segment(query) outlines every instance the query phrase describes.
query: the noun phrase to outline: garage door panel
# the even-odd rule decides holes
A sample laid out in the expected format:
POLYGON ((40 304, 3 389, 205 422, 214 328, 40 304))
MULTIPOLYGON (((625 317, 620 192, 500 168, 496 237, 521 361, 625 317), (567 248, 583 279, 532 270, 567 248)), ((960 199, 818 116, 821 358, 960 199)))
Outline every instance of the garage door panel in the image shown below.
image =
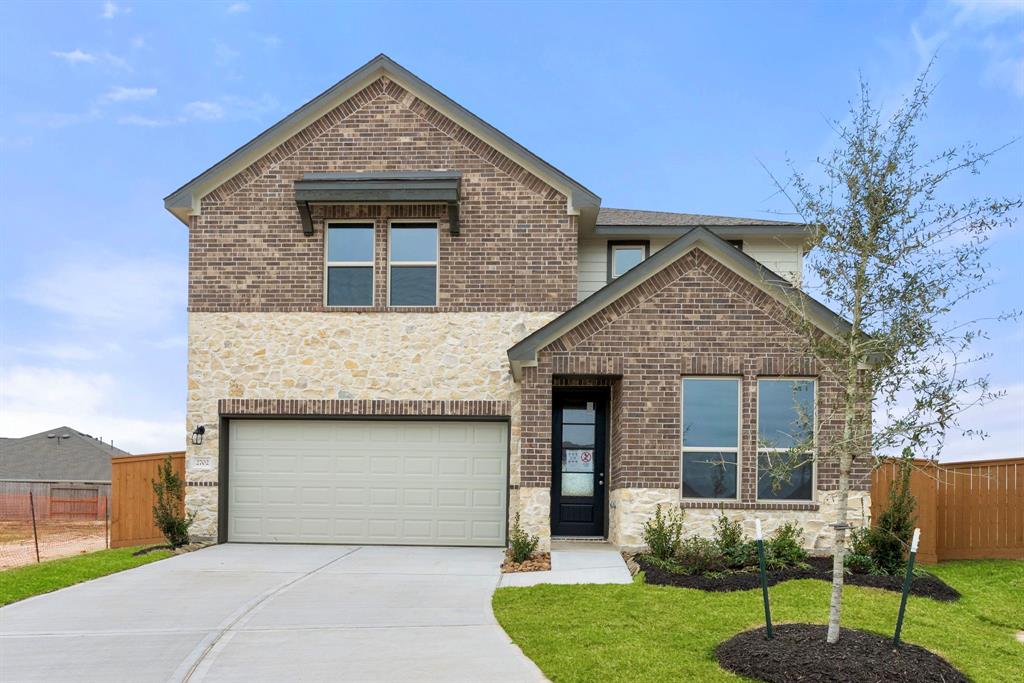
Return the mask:
POLYGON ((229 540, 255 542, 439 544, 504 546, 507 486, 507 426, 503 423, 364 421, 235 420, 230 423, 230 453, 229 540))

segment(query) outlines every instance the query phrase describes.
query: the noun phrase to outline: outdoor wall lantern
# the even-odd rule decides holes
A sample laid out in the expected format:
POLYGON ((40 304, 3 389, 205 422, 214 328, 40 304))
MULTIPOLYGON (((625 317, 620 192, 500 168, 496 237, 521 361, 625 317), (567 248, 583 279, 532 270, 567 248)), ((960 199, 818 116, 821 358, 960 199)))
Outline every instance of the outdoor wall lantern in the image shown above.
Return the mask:
POLYGON ((197 445, 201 445, 203 441, 203 436, 205 433, 205 425, 200 425, 195 428, 191 434, 191 440, 192 444, 197 445))

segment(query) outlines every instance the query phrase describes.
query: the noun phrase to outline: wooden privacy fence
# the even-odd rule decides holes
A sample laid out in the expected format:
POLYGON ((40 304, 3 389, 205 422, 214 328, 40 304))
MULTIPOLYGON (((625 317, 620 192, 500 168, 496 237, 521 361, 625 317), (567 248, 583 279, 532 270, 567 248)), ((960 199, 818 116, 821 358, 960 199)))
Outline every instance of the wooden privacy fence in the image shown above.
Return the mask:
MULTIPOLYGON (((921 528, 922 536, 918 555, 919 561, 931 563, 944 560, 965 559, 1024 559, 1024 458, 941 464, 925 461, 915 461, 911 476, 911 492, 916 500, 917 526, 921 528)), ((887 462, 872 472, 871 518, 876 520, 887 504, 889 487, 898 475, 898 462, 887 462)))
POLYGON ((119 457, 112 458, 111 513, 110 548, 165 543, 164 537, 154 524, 153 509, 156 499, 151 482, 158 477, 158 468, 169 454, 175 472, 184 478, 185 452, 171 452, 119 457))

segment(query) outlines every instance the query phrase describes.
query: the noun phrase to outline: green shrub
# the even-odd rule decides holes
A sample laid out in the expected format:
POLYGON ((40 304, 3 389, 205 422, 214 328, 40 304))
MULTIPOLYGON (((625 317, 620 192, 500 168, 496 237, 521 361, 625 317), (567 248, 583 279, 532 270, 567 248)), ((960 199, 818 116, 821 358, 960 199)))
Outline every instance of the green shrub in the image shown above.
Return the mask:
POLYGON ((676 555, 681 543, 683 522, 683 513, 680 509, 670 506, 664 515, 660 503, 656 508, 654 518, 644 523, 643 538, 650 551, 651 555, 661 560, 670 560, 676 555))
POLYGON ((697 536, 694 536, 681 541, 676 556, 676 561, 687 573, 702 574, 721 572, 728 568, 726 560, 721 550, 714 541, 697 536))
POLYGON ((746 538, 740 522, 736 521, 730 521, 722 511, 713 528, 715 541, 721 551, 727 565, 734 569, 741 569, 756 564, 756 546, 746 538))
POLYGON ((509 555, 511 560, 516 563, 524 562, 532 556, 536 550, 539 543, 539 537, 536 535, 532 535, 522 528, 520 522, 520 514, 517 512, 513 524, 509 534, 509 555))
POLYGON ((849 572, 859 574, 875 574, 877 570, 873 561, 870 555, 857 553, 849 553, 844 557, 845 567, 849 572))
POLYGON ((189 528, 193 522, 195 515, 182 512, 184 508, 184 481, 174 470, 171 458, 169 454, 158 468, 158 478, 151 482, 157 500, 153 507, 154 522, 169 544, 175 548, 185 545, 189 542, 189 528))
POLYGON ((879 515, 876 525, 869 531, 870 554, 879 572, 891 575, 903 572, 905 553, 909 548, 916 519, 914 512, 916 501, 910 490, 910 477, 913 465, 911 451, 905 448, 898 475, 889 490, 887 506, 879 515))
POLYGON ((804 564, 808 557, 808 553, 802 546, 803 531, 799 524, 793 521, 788 521, 778 528, 772 536, 766 543, 766 564, 775 569, 798 566, 804 564))
POLYGON ((845 568, 852 573, 865 574, 873 574, 877 572, 877 568, 871 555, 872 551, 872 533, 870 528, 863 527, 852 530, 848 537, 849 547, 844 559, 845 568))

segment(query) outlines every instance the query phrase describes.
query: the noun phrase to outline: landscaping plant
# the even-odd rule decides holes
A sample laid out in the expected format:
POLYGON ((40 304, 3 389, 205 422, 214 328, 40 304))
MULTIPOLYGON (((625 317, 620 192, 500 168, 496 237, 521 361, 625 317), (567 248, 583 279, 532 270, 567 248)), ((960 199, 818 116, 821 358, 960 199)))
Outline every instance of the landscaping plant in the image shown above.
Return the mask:
POLYGON ((509 545, 508 549, 510 558, 514 563, 520 563, 524 562, 534 554, 539 544, 539 537, 536 535, 532 535, 522 528, 520 522, 520 514, 517 512, 509 536, 509 545))
POLYGON ((683 522, 683 511, 671 505, 664 514, 660 503, 656 508, 654 517, 644 523, 643 539, 649 549, 652 556, 662 561, 671 561, 676 555, 681 545, 683 522))
POLYGON ((910 490, 910 479, 913 463, 910 449, 906 449, 899 465, 899 475, 889 488, 886 508, 880 513, 875 525, 868 531, 868 541, 873 562, 877 571, 889 575, 897 575, 903 571, 905 554, 909 547, 916 520, 914 513, 916 501, 910 490))
POLYGON ((742 524, 738 521, 731 521, 721 510, 720 515, 713 528, 715 541, 730 569, 741 569, 752 566, 757 562, 756 547, 754 543, 746 538, 742 528, 742 524))
POLYGON ((184 481, 174 470, 171 458, 168 454, 158 469, 158 478, 152 481, 153 490, 156 496, 156 502, 153 507, 153 514, 155 523, 170 545, 175 548, 185 545, 189 542, 189 529, 196 515, 184 513, 184 481))
POLYGON ((681 541, 675 557, 675 566, 684 573, 708 575, 722 572, 729 568, 726 557, 716 542, 699 536, 692 536, 681 541))
POLYGON ((971 345, 984 331, 965 303, 991 283, 985 272, 986 243, 993 231, 1010 226, 1024 203, 1019 197, 975 197, 962 201, 948 200, 947 188, 965 175, 978 174, 996 152, 939 140, 922 151, 916 133, 934 91, 926 68, 908 97, 885 119, 864 83, 846 121, 834 124, 837 147, 822 159, 814 177, 793 163, 790 180, 775 183, 809 229, 803 290, 779 285, 766 271, 769 284, 793 304, 795 329, 802 335, 809 355, 818 359, 822 379, 836 386, 827 412, 821 406, 812 430, 838 425, 838 434, 821 439, 829 447, 816 451, 816 435, 788 450, 799 460, 783 457, 775 459, 785 471, 767 473, 774 479, 789 476, 789 467, 825 457, 836 473, 835 538, 827 643, 839 641, 850 486, 855 465, 908 446, 926 457, 938 455, 947 431, 958 428, 964 408, 990 402, 1002 394, 990 390, 986 376, 966 371, 963 365, 980 358, 971 352, 971 345), (822 330, 820 313, 804 295, 804 291, 829 304, 849 325, 822 330))
POLYGON ((766 566, 771 570, 801 566, 805 564, 809 553, 803 548, 802 541, 804 533, 799 524, 793 521, 787 521, 775 531, 766 543, 766 566))

